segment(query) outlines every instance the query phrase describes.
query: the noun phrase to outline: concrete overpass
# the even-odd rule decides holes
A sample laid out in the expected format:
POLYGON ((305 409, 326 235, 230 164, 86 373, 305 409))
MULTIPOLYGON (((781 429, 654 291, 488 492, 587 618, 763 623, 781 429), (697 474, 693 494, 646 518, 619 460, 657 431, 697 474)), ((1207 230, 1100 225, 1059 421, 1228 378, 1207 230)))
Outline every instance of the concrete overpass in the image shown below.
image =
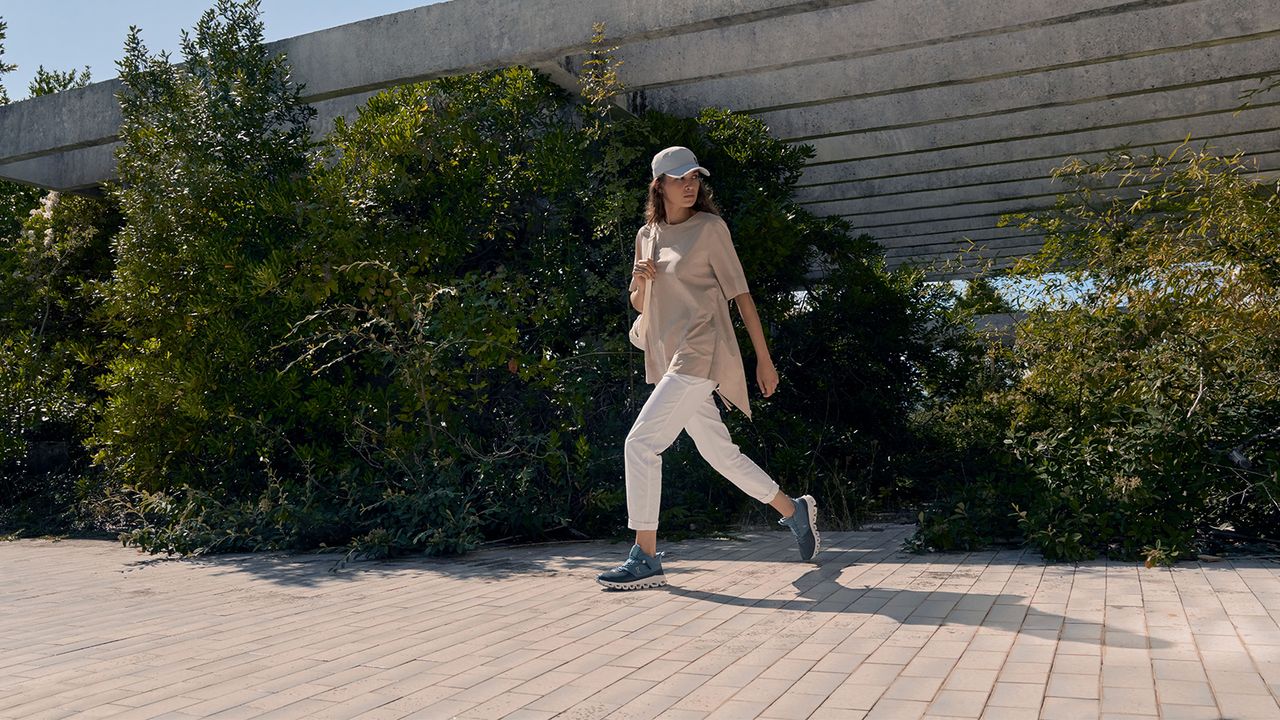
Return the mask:
MULTIPOLYGON (((632 111, 653 108, 684 114, 712 104, 756 115, 783 141, 812 144, 818 153, 802 179, 797 199, 817 214, 843 216, 883 244, 889 263, 938 261, 975 242, 983 256, 1004 264, 1039 247, 1040 238, 994 224, 1001 213, 1049 206, 1063 186, 1050 180, 1050 170, 1069 156, 1095 157, 1115 146, 1169 149, 1189 135, 1227 155, 1241 149, 1255 161, 1260 176, 1275 176, 1280 165, 1280 90, 1258 97, 1242 112, 1240 95, 1280 68, 1280 0, 699 0, 695 3, 666 0, 453 0, 278 41, 271 49, 286 53, 324 132, 335 116, 353 112, 372 92, 399 84, 515 64, 534 66, 574 91, 594 21, 605 22, 629 92, 619 101, 632 111)), ((121 116, 114 97, 119 81, 111 81, 0 107, 0 177, 59 190, 86 190, 114 176, 112 153, 121 116)))

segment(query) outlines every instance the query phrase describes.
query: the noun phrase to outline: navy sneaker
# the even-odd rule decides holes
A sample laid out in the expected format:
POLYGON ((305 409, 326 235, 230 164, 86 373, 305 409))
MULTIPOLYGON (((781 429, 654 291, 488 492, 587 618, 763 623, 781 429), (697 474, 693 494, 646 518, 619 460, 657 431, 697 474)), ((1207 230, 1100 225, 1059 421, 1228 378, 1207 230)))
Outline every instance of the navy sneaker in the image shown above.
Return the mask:
POLYGON ((810 561, 820 549, 820 534, 816 526, 817 507, 814 498, 808 494, 792 499, 797 509, 791 518, 782 518, 779 523, 790 528, 795 536, 802 561, 810 561))
POLYGON ((607 588, 618 590, 634 590, 660 587, 667 585, 661 565, 662 552, 658 552, 655 556, 649 556, 638 545, 634 545, 626 561, 623 565, 599 575, 596 581, 607 588))

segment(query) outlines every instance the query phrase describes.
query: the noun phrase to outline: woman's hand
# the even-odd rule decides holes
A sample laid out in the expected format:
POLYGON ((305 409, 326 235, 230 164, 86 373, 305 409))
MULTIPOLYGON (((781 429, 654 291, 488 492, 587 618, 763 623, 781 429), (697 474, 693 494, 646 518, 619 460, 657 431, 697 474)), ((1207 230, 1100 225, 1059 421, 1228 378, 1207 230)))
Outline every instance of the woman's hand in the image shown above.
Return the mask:
POLYGON ((639 281, 636 288, 630 292, 630 302, 637 312, 644 313, 645 284, 657 276, 656 265, 653 259, 636 261, 633 267, 633 276, 639 281))
POLYGON ((757 378, 757 382, 764 397, 770 397, 776 390, 780 382, 778 374, 770 358, 767 356, 758 360, 756 370, 757 378))
POLYGON ((651 259, 637 261, 633 267, 633 275, 643 280, 651 280, 655 278, 657 273, 656 263, 651 259))

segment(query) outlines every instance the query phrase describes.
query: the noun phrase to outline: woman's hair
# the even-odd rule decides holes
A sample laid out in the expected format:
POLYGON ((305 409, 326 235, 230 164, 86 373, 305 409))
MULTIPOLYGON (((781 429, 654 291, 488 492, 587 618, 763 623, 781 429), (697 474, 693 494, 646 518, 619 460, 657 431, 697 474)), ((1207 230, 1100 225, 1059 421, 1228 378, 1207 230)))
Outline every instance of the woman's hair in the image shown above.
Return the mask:
MULTIPOLYGON (((661 175, 651 181, 648 192, 645 217, 648 224, 653 224, 666 221, 665 205, 661 191, 661 182, 665 176, 661 175)), ((693 210, 705 212, 719 216, 721 212, 714 200, 714 193, 704 177, 699 184, 699 189, 697 197, 693 206, 693 210)))

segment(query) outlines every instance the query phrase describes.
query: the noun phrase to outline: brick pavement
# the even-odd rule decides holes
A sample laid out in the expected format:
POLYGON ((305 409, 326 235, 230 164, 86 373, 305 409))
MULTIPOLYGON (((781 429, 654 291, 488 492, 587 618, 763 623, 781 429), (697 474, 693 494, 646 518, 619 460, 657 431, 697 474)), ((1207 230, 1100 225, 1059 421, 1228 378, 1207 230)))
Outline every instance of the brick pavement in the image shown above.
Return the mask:
POLYGON ((486 550, 458 559, 355 563, 333 573, 333 556, 242 555, 188 560, 154 559, 108 542, 27 540, 0 544, 0 718, 510 718, 833 719, 924 718, 1280 718, 1280 562, 1264 557, 1150 570, 1128 563, 1048 564, 1024 550, 914 556, 898 551, 911 526, 889 525, 827 535, 819 566, 795 563, 789 533, 749 533, 740 541, 700 540, 665 545, 670 588, 632 593, 603 592, 592 577, 623 559, 626 546, 598 543, 486 550))

